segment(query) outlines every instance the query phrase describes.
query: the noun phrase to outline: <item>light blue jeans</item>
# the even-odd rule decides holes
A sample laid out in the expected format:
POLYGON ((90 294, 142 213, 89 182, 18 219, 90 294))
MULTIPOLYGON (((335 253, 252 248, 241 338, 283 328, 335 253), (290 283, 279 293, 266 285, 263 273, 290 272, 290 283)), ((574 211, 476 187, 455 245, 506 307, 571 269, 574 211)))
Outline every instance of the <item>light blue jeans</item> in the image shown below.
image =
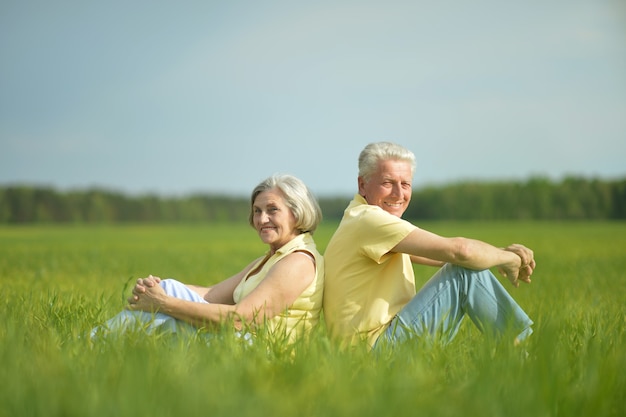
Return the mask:
POLYGON ((532 333, 532 321, 510 295, 499 281, 489 270, 476 271, 446 263, 395 317, 385 332, 381 334, 375 344, 375 348, 379 343, 391 345, 415 337, 420 338, 429 337, 445 345, 451 341, 456 335, 465 315, 469 316, 478 329, 495 337, 511 332, 520 342, 532 333))
MULTIPOLYGON (((138 311, 122 310, 121 312, 102 325, 91 330, 90 337, 94 338, 101 334, 114 332, 116 333, 134 329, 143 329, 150 334, 157 330, 164 332, 175 333, 181 331, 189 331, 193 333, 197 330, 189 324, 162 313, 153 313, 138 311)), ((163 288, 167 295, 186 300, 202 303, 208 303, 200 295, 193 291, 183 284, 173 279, 165 279, 160 282, 160 286, 163 288)))

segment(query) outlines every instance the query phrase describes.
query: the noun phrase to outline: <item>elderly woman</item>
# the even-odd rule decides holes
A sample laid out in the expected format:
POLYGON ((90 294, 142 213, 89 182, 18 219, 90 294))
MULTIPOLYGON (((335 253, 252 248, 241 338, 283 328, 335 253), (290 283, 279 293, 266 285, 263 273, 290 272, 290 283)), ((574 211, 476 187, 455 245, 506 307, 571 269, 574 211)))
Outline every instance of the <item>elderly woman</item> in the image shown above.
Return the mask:
POLYGON ((162 280, 153 276, 138 279, 130 297, 126 309, 102 326, 92 330, 92 337, 102 332, 125 329, 130 326, 142 325, 150 332, 157 329, 174 332, 184 329, 210 328, 232 323, 236 329, 252 333, 260 326, 265 326, 269 333, 292 341, 304 334, 319 322, 322 305, 324 272, 324 261, 317 249, 312 235, 321 220, 321 211, 315 198, 302 181, 290 175, 275 175, 261 182, 252 192, 249 222, 269 249, 265 255, 253 261, 238 273, 211 287, 187 285, 171 279, 162 280))

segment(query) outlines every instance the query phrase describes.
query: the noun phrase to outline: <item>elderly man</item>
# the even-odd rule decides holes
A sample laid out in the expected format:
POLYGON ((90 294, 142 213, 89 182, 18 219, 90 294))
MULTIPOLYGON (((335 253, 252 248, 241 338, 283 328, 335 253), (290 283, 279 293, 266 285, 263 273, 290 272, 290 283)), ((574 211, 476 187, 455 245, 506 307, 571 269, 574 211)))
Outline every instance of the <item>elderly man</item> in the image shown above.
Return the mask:
POLYGON ((422 229, 401 218, 410 203, 415 160, 413 153, 398 144, 382 142, 370 144, 363 149, 359 158, 358 192, 345 211, 342 219, 325 252, 325 275, 324 314, 331 336, 345 344, 352 345, 365 341, 373 348, 382 343, 396 343, 412 337, 436 337, 446 344, 455 336, 464 317, 468 315, 479 329, 498 336, 512 331, 512 342, 517 343, 530 335, 532 322, 488 268, 497 268, 516 288, 520 282, 529 283, 536 264, 531 250, 517 243, 502 249, 481 241, 460 237, 446 238, 422 229), (416 294, 412 262, 442 267, 416 294))

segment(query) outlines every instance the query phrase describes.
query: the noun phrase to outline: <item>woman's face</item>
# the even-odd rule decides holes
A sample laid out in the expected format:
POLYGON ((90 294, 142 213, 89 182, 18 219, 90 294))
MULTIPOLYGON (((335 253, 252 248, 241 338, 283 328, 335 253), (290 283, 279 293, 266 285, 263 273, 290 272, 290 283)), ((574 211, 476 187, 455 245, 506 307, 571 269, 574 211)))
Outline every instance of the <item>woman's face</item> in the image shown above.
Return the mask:
POLYGON ((272 253, 300 234, 299 231, 295 228, 296 220, 292 212, 286 204, 282 192, 276 188, 259 193, 256 197, 253 204, 253 223, 262 241, 269 245, 272 253))

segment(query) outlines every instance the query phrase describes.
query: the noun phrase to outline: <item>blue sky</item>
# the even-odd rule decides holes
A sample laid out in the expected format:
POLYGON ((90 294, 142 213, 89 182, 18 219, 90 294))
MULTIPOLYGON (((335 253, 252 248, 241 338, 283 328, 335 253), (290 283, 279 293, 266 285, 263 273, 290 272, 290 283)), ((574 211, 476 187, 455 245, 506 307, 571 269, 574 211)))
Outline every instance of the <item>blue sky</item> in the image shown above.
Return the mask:
POLYGON ((98 186, 129 193, 185 194, 195 192, 223 192, 246 195, 260 180, 276 172, 291 173, 303 179, 317 195, 351 195, 356 189, 357 155, 368 142, 383 140, 397 141, 415 151, 418 164, 414 187, 469 179, 488 180, 524 179, 537 174, 559 179, 568 174, 610 178, 626 176, 626 6, 619 0, 473 1, 438 2, 428 1, 179 1, 126 1, 88 2, 82 1, 4 0, 0 6, 0 184, 44 184, 62 189, 98 186))

